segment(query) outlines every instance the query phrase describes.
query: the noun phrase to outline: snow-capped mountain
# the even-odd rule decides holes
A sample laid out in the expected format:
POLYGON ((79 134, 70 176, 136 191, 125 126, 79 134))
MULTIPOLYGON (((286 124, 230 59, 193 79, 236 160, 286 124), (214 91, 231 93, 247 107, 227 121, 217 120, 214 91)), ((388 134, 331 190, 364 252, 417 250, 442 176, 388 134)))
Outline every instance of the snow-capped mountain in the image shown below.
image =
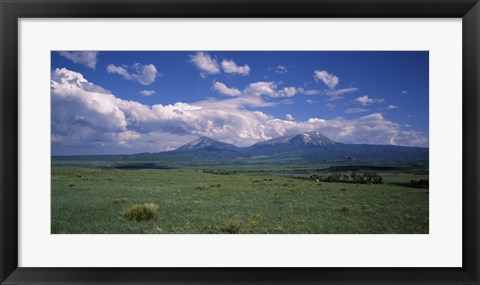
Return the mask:
POLYGON ((221 142, 202 136, 195 140, 183 145, 176 150, 179 151, 184 151, 205 150, 209 150, 222 149, 233 150, 237 149, 237 147, 231 144, 221 142))
POLYGON ((180 153, 190 155, 192 159, 212 160, 245 159, 258 157, 295 158, 301 158, 316 161, 335 161, 358 160, 393 160, 397 161, 408 160, 428 160, 429 148, 410 147, 387 145, 347 144, 335 142, 317 131, 311 131, 291 137, 284 136, 258 143, 248 147, 237 147, 231 144, 221 142, 205 137, 201 137, 182 146, 170 153, 180 153))
POLYGON ((324 135, 317 131, 310 131, 305 133, 297 135, 289 140, 288 143, 292 145, 301 146, 324 146, 337 144, 334 142, 324 135))
POLYGON ((288 143, 288 142, 291 138, 292 137, 284 136, 280 136, 282 137, 275 138, 261 142, 254 144, 254 146, 275 145, 282 144, 288 143))

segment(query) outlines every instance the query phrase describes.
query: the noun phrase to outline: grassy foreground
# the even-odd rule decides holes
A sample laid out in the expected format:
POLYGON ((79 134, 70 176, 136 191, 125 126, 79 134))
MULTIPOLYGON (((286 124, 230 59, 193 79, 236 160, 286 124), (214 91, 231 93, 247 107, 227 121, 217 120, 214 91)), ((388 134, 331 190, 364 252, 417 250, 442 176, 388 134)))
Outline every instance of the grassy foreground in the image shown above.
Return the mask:
POLYGON ((194 169, 138 170, 96 169, 52 166, 51 215, 51 232, 55 234, 111 233, 126 234, 197 234, 225 234, 229 233, 252 234, 294 234, 298 233, 327 234, 359 234, 363 233, 394 234, 428 233, 428 189, 416 189, 390 184, 429 177, 402 173, 381 173, 386 184, 377 185, 317 182, 313 180, 304 180, 276 175, 272 172, 242 172, 225 175, 209 173, 194 169), (142 222, 125 219, 123 212, 132 205, 145 203, 158 205, 158 214, 153 219, 142 222))

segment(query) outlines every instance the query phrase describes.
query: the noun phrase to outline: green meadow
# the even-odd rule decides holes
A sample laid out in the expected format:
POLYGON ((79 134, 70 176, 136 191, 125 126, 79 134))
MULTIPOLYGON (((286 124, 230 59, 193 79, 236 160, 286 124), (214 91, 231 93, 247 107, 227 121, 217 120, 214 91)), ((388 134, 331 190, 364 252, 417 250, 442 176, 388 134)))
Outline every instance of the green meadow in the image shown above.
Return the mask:
MULTIPOLYGON (((414 188, 408 183, 413 180, 428 179, 428 172, 414 170, 376 171, 383 179, 383 184, 330 182, 319 181, 309 178, 314 174, 326 176, 332 173, 318 171, 318 166, 278 166, 271 164, 197 166, 168 169, 119 169, 105 166, 104 162, 87 162, 83 164, 53 163, 51 173, 51 233, 56 234, 427 234, 429 230, 429 187, 414 188), (149 204, 154 212, 144 220, 136 220, 132 214, 133 208, 149 204)), ((351 175, 351 170, 337 174, 351 175)))

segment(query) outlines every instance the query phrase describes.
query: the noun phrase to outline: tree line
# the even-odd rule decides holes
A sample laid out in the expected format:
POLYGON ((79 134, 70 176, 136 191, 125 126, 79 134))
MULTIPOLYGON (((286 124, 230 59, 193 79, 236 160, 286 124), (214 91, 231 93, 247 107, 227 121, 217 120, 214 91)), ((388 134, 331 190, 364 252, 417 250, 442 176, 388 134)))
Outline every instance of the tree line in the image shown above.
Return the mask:
POLYGON ((309 177, 309 179, 315 180, 318 182, 336 182, 346 183, 369 184, 383 184, 383 177, 377 173, 373 172, 364 172, 363 174, 355 172, 352 172, 350 175, 335 173, 325 176, 314 174, 309 177))

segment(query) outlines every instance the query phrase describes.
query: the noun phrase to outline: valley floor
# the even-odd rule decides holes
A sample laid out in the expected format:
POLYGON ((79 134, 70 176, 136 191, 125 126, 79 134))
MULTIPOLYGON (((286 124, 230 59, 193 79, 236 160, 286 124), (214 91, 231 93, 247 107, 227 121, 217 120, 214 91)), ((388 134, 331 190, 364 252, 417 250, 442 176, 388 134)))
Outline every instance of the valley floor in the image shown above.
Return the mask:
POLYGON ((230 233, 251 234, 427 234, 429 227, 429 189, 408 188, 394 183, 407 182, 413 179, 428 179, 428 175, 415 175, 411 173, 387 172, 379 173, 384 179, 384 184, 364 184, 319 182, 279 173, 275 170, 227 171, 204 171, 200 169, 125 170, 84 168, 61 166, 52 166, 51 215, 51 232, 55 234, 101 234, 105 233, 140 234, 226 234, 230 233), (142 222, 125 220, 123 213, 130 205, 152 203, 158 205, 158 216, 151 220, 142 222))

